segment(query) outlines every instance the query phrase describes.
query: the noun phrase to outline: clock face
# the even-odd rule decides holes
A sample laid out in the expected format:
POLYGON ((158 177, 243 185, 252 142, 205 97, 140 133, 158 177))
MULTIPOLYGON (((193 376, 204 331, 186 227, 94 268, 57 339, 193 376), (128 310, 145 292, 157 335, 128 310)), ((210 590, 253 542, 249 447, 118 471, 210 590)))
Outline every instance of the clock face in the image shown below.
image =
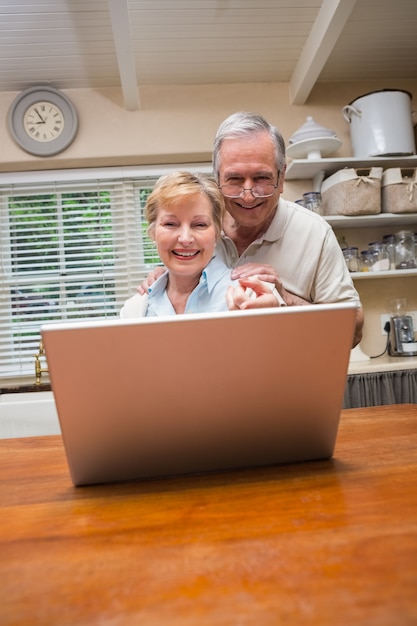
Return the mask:
POLYGON ((53 140, 60 136, 64 129, 65 123, 63 113, 57 106, 50 102, 46 101, 40 101, 30 106, 24 114, 23 123, 24 128, 29 137, 38 142, 48 142, 53 140))
POLYGON ((78 129, 78 116, 75 108, 67 96, 57 89, 45 84, 44 86, 31 87, 20 93, 12 103, 8 113, 8 126, 11 136, 21 148, 34 155, 44 157, 55 155, 63 151, 71 144, 75 137, 78 129))

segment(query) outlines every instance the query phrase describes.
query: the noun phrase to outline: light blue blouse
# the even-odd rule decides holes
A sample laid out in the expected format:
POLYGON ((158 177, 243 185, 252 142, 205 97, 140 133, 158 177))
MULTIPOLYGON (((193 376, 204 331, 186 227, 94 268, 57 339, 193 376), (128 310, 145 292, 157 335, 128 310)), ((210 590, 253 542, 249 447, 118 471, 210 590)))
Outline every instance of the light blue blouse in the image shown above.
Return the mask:
MULTIPOLYGON (((234 284, 230 276, 232 272, 219 257, 215 256, 211 260, 202 273, 199 283, 190 295, 186 305, 185 313, 203 313, 221 311, 227 311, 226 296, 227 286, 234 284)), ((168 279, 168 272, 166 272, 149 288, 146 316, 176 315, 175 311, 167 295, 166 290, 168 279)))

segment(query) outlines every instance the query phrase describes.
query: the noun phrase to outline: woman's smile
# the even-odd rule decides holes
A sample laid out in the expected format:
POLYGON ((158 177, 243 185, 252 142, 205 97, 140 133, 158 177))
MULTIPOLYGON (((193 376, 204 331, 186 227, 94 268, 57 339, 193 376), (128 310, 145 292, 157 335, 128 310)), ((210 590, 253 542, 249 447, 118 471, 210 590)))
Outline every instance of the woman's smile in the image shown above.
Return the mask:
POLYGON ((172 251, 172 253, 176 256, 181 258, 188 259, 193 258, 200 254, 200 250, 193 250, 189 251, 183 250, 177 250, 177 249, 172 251))

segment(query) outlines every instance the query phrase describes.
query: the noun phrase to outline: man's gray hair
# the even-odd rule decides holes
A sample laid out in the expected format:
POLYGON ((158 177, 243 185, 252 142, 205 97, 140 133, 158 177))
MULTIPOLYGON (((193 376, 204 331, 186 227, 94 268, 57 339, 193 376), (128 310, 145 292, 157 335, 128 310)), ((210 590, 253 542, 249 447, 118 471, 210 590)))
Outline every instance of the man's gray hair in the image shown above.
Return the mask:
POLYGON ((284 168, 286 160, 285 157, 285 142, 280 132, 260 115, 248 112, 238 112, 231 115, 223 121, 219 128, 215 137, 213 151, 213 172, 216 179, 219 183, 220 154, 220 150, 222 143, 225 139, 238 139, 265 132, 271 137, 275 148, 275 160, 278 173, 284 168))

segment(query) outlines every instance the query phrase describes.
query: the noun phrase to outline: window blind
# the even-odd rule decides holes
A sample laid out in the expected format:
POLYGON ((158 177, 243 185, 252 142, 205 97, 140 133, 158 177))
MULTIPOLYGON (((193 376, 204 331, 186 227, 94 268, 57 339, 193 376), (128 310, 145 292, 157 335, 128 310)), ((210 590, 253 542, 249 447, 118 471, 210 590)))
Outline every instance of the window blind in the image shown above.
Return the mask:
POLYGON ((117 317, 124 301, 135 292, 137 286, 159 260, 154 244, 147 236, 147 226, 144 216, 144 206, 157 178, 168 169, 180 169, 167 166, 150 172, 148 167, 140 170, 104 168, 100 170, 78 170, 38 174, 0 176, 0 380, 17 383, 34 377, 34 357, 39 347, 41 325, 48 322, 113 317, 117 317))

